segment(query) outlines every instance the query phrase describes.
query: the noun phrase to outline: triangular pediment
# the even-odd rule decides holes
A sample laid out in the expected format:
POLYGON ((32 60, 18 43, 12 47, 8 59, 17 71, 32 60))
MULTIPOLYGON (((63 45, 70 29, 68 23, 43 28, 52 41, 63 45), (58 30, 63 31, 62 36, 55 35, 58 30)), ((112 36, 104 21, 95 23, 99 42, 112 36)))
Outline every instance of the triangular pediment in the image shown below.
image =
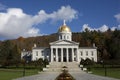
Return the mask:
POLYGON ((79 43, 73 41, 63 40, 60 40, 50 43, 50 45, 79 45, 79 43))

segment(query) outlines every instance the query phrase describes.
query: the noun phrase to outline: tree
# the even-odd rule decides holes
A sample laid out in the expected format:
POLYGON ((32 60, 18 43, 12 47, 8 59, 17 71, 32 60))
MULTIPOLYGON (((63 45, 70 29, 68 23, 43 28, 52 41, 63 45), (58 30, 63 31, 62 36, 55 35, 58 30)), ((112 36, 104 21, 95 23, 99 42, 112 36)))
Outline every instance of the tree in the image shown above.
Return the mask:
POLYGON ((83 59, 81 59, 80 63, 81 65, 85 65, 85 60, 83 59))
POLYGON ((86 58, 85 63, 85 65, 93 65, 94 63, 94 61, 93 61, 88 58, 86 58))
POLYGON ((2 66, 7 66, 11 64, 13 56, 12 50, 13 46, 11 42, 8 40, 4 42, 3 42, 2 46, 0 50, 0 61, 2 66))
POLYGON ((17 45, 15 45, 10 41, 8 40, 4 42, 3 43, 0 49, 0 62, 3 67, 11 65, 15 65, 14 64, 17 66, 20 61, 20 50, 17 45))
POLYGON ((44 67, 47 67, 45 66, 49 64, 49 63, 48 59, 44 59, 43 63, 44 61, 44 67))
POLYGON ((40 59, 39 59, 36 61, 40 71, 43 70, 44 65, 43 60, 41 57, 40 59))
POLYGON ((13 65, 14 63, 17 67, 20 62, 21 58, 20 54, 21 56, 21 52, 18 46, 16 45, 15 45, 12 50, 13 56, 12 60, 13 58, 13 65))
POLYGON ((115 30, 112 34, 111 38, 106 40, 107 51, 110 53, 110 59, 120 59, 120 49, 119 51, 120 47, 120 30, 115 30))
POLYGON ((85 58, 87 59, 83 62, 86 64, 84 64, 87 68, 89 72, 91 69, 91 67, 94 63, 94 61, 93 61, 88 58, 85 58))

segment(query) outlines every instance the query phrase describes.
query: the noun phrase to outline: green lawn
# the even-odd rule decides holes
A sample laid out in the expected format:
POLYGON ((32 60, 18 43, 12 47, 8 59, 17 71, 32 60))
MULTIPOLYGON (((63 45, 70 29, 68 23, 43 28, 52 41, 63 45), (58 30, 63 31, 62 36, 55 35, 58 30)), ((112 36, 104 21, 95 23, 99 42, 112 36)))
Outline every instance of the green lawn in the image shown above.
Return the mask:
MULTIPOLYGON (((20 70, 12 69, 0 69, 0 80, 11 80, 19 77, 23 77, 23 70, 18 69, 20 70)), ((37 70, 35 69, 31 70, 25 70, 25 76, 27 76, 37 74, 37 70)))
MULTIPOLYGON (((107 68, 107 69, 106 73, 107 71, 107 76, 110 77, 116 78, 120 79, 120 68, 107 68)), ((93 75, 94 74, 104 76, 105 76, 105 69, 103 68, 92 68, 93 75)))

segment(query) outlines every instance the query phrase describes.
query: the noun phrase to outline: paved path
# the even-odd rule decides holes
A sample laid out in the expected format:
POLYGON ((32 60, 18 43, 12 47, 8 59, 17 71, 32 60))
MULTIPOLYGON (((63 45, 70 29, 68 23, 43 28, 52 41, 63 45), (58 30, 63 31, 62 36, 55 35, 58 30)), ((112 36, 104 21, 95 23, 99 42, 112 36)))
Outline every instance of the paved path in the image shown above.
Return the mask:
MULTIPOLYGON (((88 74, 84 72, 70 72, 71 75, 77 80, 120 80, 120 79, 116 79, 112 78, 104 77, 91 74, 88 74)), ((55 78, 61 73, 55 72, 41 72, 40 74, 31 76, 30 77, 26 77, 15 79, 16 80, 55 80, 55 78)))
POLYGON ((37 75, 30 76, 16 79, 14 80, 53 80, 61 73, 55 72, 42 72, 37 75))

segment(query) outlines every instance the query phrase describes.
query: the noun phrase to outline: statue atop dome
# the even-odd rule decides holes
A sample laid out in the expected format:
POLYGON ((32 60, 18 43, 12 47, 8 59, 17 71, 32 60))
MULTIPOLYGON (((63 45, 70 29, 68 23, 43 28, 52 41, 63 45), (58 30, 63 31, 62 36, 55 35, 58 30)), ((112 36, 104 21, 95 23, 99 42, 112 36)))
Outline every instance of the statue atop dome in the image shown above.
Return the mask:
POLYGON ((64 24, 62 25, 66 25, 66 21, 64 19, 63 22, 64 24))
POLYGON ((70 28, 66 25, 66 21, 64 19, 63 24, 64 25, 60 26, 60 29, 59 27, 58 32, 71 32, 70 28))

